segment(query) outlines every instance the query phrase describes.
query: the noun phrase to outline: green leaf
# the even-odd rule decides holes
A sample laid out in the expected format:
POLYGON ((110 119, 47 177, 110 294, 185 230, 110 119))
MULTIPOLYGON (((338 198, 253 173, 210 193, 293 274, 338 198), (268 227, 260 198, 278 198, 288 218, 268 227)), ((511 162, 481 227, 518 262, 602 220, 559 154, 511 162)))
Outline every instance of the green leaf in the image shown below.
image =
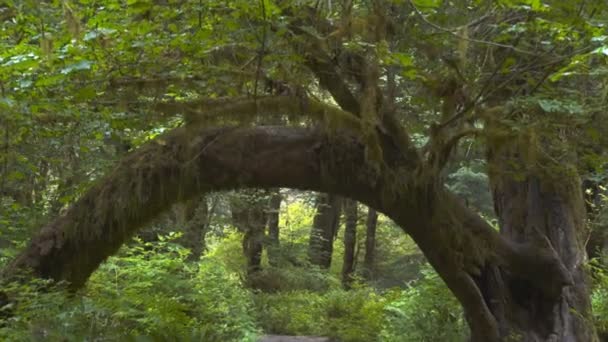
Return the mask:
POLYGON ((12 99, 6 97, 2 97, 1 99, 0 97, 0 108, 6 108, 4 109, 11 108, 15 105, 15 101, 12 99))
POLYGON ((38 79, 35 83, 36 86, 39 87, 51 86, 59 83, 63 80, 65 76, 60 74, 55 74, 57 75, 52 75, 38 79))
POLYGON ((608 56, 608 46, 603 46, 593 50, 592 54, 601 54, 607 56, 608 56))
POLYGON ((38 65, 39 57, 33 53, 29 53, 27 54, 18 55, 10 57, 2 66, 7 66, 11 66, 17 69, 25 69, 32 68, 38 65))
POLYGON ((392 56, 394 61, 395 61, 400 65, 404 67, 414 66, 413 65, 414 60, 411 55, 403 53, 393 53, 392 56))
POLYGON ((437 8, 441 5, 443 1, 441 0, 413 0, 413 2, 417 7, 428 8, 437 8))
POLYGON ((72 64, 62 69, 61 72, 63 74, 68 74, 77 71, 86 70, 90 70, 92 65, 92 62, 87 60, 82 60, 82 61, 72 64))
POLYGON ((560 106, 556 105, 555 101, 551 100, 539 100, 538 103, 541 108, 546 112, 553 112, 558 111, 559 107, 560 106))
POLYGON ((87 32, 84 36, 84 41, 87 41, 95 39, 99 37, 109 36, 117 31, 115 29, 103 28, 97 28, 97 29, 90 31, 87 32))
POLYGON ((506 7, 513 8, 521 7, 525 7, 526 6, 535 11, 539 11, 543 9, 543 3, 539 0, 500 0, 499 3, 500 4, 506 7))
POLYGON ((23 180, 26 178, 24 173, 19 171, 14 171, 8 174, 8 179, 17 181, 18 180, 23 180))
POLYGON ((80 89, 75 93, 74 98, 79 101, 84 101, 89 100, 97 96, 96 89, 92 86, 88 86, 80 89))

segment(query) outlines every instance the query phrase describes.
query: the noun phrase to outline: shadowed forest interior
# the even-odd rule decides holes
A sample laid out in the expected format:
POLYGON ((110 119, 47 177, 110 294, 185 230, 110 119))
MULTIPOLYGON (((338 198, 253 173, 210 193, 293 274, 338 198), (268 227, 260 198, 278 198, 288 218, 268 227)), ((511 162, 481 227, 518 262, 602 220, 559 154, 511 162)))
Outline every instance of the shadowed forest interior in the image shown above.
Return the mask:
POLYGON ((350 341, 608 342, 608 170, 608 9, 602 0, 9 0, 0 2, 0 341, 194 341, 309 342, 350 341))

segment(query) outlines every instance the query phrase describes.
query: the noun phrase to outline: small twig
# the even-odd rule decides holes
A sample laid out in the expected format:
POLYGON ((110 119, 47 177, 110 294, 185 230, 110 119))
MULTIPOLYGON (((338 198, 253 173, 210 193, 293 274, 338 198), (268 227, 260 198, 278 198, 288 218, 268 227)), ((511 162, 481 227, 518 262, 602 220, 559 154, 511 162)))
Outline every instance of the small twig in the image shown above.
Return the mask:
MULTIPOLYGON (((10 148, 10 130, 9 126, 8 115, 4 115, 0 118, 5 124, 4 150, 3 163, 3 167, 4 171, 2 175, 2 178, 0 182, 0 189, 6 189, 5 186, 8 173, 8 163, 10 148)), ((0 82, 0 90, 3 97, 6 97, 4 83, 0 82)))
POLYGON ((487 45, 509 49, 519 53, 528 55, 533 56, 538 56, 538 54, 534 52, 529 51, 520 49, 515 46, 511 45, 498 43, 490 41, 476 39, 463 36, 447 28, 442 27, 428 20, 424 15, 415 5, 411 0, 409 0, 410 5, 411 5, 418 16, 428 25, 436 29, 450 34, 460 39, 475 43, 487 45))
POLYGON ((199 5, 198 18, 198 22, 199 30, 202 29, 202 7, 203 5, 202 0, 199 0, 199 5))
POLYGON ((476 136, 482 133, 482 130, 476 128, 473 128, 469 129, 464 129, 458 132, 451 137, 446 141, 446 146, 451 146, 455 144, 458 140, 467 136, 476 136))
POLYGON ((261 46, 258 58, 256 69, 256 77, 254 83, 254 96, 253 94, 254 99, 257 99, 258 85, 261 72, 262 64, 264 56, 266 52, 267 29, 267 25, 266 10, 264 0, 260 0, 260 5, 262 13, 263 23, 262 31, 261 46))

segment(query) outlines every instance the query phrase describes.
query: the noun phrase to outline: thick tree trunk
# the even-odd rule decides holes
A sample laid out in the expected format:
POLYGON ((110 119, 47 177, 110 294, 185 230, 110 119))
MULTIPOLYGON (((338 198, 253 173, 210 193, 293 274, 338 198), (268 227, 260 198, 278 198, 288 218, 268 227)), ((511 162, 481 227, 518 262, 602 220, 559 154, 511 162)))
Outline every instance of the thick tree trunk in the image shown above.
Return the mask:
POLYGON ((338 196, 333 194, 318 194, 316 201, 316 211, 310 235, 309 244, 309 259, 312 264, 326 269, 330 267, 333 253, 333 244, 338 230, 342 199, 338 196))
POLYGON ((364 274, 365 278, 370 280, 374 279, 375 267, 375 258, 376 236, 377 225, 378 215, 376 211, 372 208, 368 208, 366 223, 366 236, 365 245, 364 268, 364 274))
MULTIPOLYGON (((271 127, 207 129, 193 126, 186 128, 179 128, 152 141, 126 156, 111 173, 102 179, 77 201, 66 213, 47 225, 34 237, 26 248, 4 271, 3 277, 11 277, 26 269, 41 277, 69 281, 74 288, 81 287, 99 264, 118 249, 137 229, 174 203, 202 193, 239 188, 258 187, 263 188, 286 187, 337 194, 354 199, 384 213, 402 227, 416 242, 428 260, 462 304, 475 341, 496 341, 500 340, 499 323, 503 321, 494 308, 497 304, 489 295, 491 289, 485 288, 494 269, 523 280, 545 297, 559 296, 562 288, 573 283, 574 273, 567 270, 555 254, 528 241, 518 242, 499 234, 475 213, 466 207, 427 172, 418 153, 407 144, 397 148, 388 138, 383 146, 385 166, 382 173, 367 157, 366 146, 359 135, 340 132, 329 133, 301 128, 271 127)), ((321 110, 316 103, 308 102, 305 109, 312 112, 321 110)), ((286 97, 283 107, 298 102, 286 97)), ((525 308, 531 313, 535 308, 525 308)))
POLYGON ((559 165, 549 160, 542 161, 543 168, 536 168, 537 160, 524 162, 521 152, 523 148, 530 150, 536 146, 512 146, 508 148, 503 148, 490 151, 490 176, 496 212, 499 219, 501 235, 510 241, 535 245, 537 249, 557 256, 561 267, 572 281, 569 286, 563 287, 559 284, 552 288, 549 282, 541 288, 518 275, 494 268, 486 270, 483 275, 485 284, 481 289, 497 321, 501 337, 506 340, 511 337, 524 342, 551 341, 595 341, 596 336, 590 320, 589 281, 585 268, 586 256, 584 245, 587 234, 585 224, 586 214, 580 180, 574 167, 565 160, 559 165))
POLYGON ((281 206, 282 198, 279 189, 272 192, 269 203, 269 208, 267 213, 268 221, 268 240, 267 249, 269 264, 273 266, 278 266, 279 250, 279 244, 280 240, 279 235, 280 231, 279 230, 280 206, 281 206))
POLYGON ((345 288, 349 289, 353 279, 353 274, 355 270, 355 254, 357 226, 358 217, 357 202, 352 200, 345 200, 344 203, 345 228, 344 235, 344 252, 342 274, 342 283, 345 288))

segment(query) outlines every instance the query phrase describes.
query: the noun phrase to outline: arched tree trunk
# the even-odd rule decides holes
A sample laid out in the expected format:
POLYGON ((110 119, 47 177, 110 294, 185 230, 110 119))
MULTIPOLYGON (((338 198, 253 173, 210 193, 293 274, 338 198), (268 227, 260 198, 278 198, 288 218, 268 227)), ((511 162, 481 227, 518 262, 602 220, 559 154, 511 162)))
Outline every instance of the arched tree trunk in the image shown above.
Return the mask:
POLYGON ((364 268, 364 276, 368 279, 373 279, 375 271, 375 258, 376 236, 377 225, 378 215, 376 211, 372 208, 368 208, 366 223, 366 236, 365 245, 364 268))
POLYGON ((332 194, 318 194, 316 200, 316 211, 310 235, 309 244, 309 259, 312 264, 326 269, 330 267, 333 253, 333 244, 338 231, 342 200, 339 196, 332 194))
MULTIPOLYGON (((555 297, 572 290, 573 276, 556 255, 527 241, 518 242, 498 233, 476 214, 464 206, 435 179, 429 178, 417 152, 406 144, 396 149, 389 139, 383 146, 385 165, 382 174, 375 163, 369 161, 364 143, 359 134, 331 133, 301 128, 271 127, 207 129, 192 126, 173 130, 129 154, 105 177, 101 179, 62 216, 51 222, 36 235, 25 249, 3 272, 4 279, 17 275, 20 270, 29 269, 36 276, 68 281, 75 288, 82 286, 92 272, 139 228, 174 203, 202 193, 239 188, 256 187, 267 188, 284 187, 338 194, 359 201, 384 213, 409 233, 464 308, 474 341, 500 341, 500 318, 492 309, 496 304, 488 295, 491 290, 484 288, 493 270, 521 279, 543 296, 555 297)), ((310 101, 305 108, 313 112, 319 109, 310 101)), ((286 97, 284 107, 298 101, 286 97)), ((594 338, 592 327, 587 335, 593 342, 594 338)), ((535 308, 523 307, 531 312, 535 308)), ((560 226, 568 230, 572 226, 560 226)))
POLYGON ((356 239, 358 217, 357 202, 352 200, 345 200, 344 203, 345 228, 344 235, 344 252, 342 274, 342 283, 345 288, 349 288, 353 280, 353 274, 355 270, 355 250, 357 238, 356 239))

